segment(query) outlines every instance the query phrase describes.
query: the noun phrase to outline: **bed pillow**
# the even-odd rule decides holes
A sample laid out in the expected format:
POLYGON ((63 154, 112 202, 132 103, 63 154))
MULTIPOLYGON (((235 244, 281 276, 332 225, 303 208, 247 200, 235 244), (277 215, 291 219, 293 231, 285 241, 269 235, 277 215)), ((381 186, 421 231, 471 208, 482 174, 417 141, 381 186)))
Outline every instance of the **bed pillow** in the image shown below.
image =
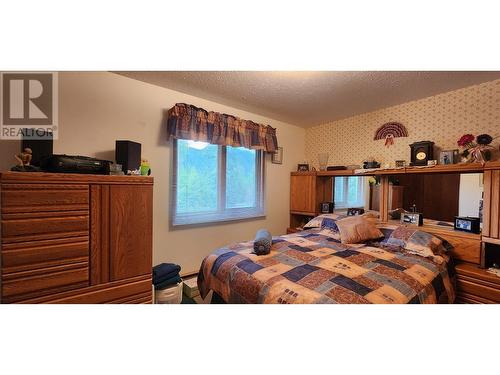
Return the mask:
POLYGON ((310 220, 304 227, 304 229, 309 229, 318 228, 329 229, 334 231, 338 231, 338 229, 335 222, 346 217, 345 215, 334 214, 332 213, 330 214, 323 214, 316 217, 310 220))
POLYGON ((384 240, 384 242, 389 245, 401 247, 411 253, 425 257, 443 256, 447 251, 446 245, 443 240, 429 233, 419 230, 415 227, 405 226, 397 226, 384 240))
POLYGON ((374 218, 369 218, 362 216, 352 216, 337 221, 336 224, 339 230, 341 242, 344 244, 352 244, 361 243, 370 240, 378 239, 385 236, 375 225, 377 220, 374 218))

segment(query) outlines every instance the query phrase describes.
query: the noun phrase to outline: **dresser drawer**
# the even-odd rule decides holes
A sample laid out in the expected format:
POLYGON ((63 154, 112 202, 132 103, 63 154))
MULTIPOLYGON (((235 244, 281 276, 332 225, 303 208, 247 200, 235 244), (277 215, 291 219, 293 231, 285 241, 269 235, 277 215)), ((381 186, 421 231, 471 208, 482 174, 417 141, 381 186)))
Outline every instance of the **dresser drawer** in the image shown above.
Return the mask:
POLYGON ((2 302, 7 303, 18 302, 29 298, 33 298, 64 291, 85 287, 89 285, 89 275, 88 262, 45 268, 2 275, 2 302))
POLYGON ((56 238, 62 238, 88 235, 89 225, 89 218, 88 214, 83 214, 76 216, 58 216, 57 212, 53 212, 53 216, 33 218, 12 218, 2 219, 2 239, 4 243, 19 242, 23 242, 41 240, 56 238))
POLYGON ((89 241, 88 236, 78 237, 57 239, 37 241, 3 244, 2 249, 2 271, 4 275, 17 272, 72 263, 89 262, 89 241))
POLYGON ((38 212, 43 211, 61 211, 88 210, 89 198, 89 185, 69 185, 60 184, 56 185, 46 184, 2 184, 1 198, 2 204, 2 213, 38 212))
POLYGON ((489 282, 472 278, 466 276, 458 275, 457 278, 457 291, 459 295, 463 294, 468 297, 473 299, 475 295, 480 298, 475 298, 478 303, 500 303, 500 288, 498 284, 489 283, 489 282))
POLYGON ((101 284, 90 286, 77 290, 58 293, 48 296, 30 299, 21 302, 34 304, 41 303, 72 304, 90 304, 113 303, 152 303, 153 297, 151 275, 145 275, 137 277, 101 284))

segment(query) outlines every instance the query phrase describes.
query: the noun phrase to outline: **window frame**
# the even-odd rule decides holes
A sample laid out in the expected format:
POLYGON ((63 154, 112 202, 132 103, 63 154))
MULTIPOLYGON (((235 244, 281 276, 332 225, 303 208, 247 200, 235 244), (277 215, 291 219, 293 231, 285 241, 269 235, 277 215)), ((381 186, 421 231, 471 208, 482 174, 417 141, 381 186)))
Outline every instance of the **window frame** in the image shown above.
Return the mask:
POLYGON ((262 218, 266 216, 265 192, 265 156, 263 150, 255 150, 256 194, 255 207, 243 208, 226 208, 226 196, 227 192, 226 177, 227 172, 226 168, 227 164, 227 146, 223 145, 216 145, 218 148, 218 167, 217 190, 218 203, 216 211, 187 213, 181 214, 177 214, 177 187, 178 165, 178 140, 174 138, 173 145, 173 157, 171 189, 170 212, 171 212, 170 219, 171 227, 180 227, 198 225, 209 225, 212 223, 219 223, 262 218))

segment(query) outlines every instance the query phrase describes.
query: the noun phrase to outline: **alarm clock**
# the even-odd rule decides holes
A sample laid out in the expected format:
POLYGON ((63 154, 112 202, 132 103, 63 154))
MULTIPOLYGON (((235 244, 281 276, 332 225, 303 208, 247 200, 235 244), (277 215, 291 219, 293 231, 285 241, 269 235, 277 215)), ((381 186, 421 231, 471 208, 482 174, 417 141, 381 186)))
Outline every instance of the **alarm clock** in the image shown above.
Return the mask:
POLYGON ((454 229, 471 233, 479 234, 481 230, 480 229, 480 219, 477 217, 460 217, 456 216, 454 220, 454 229))
POLYGON ((433 150, 434 142, 428 141, 421 141, 410 144, 411 152, 411 166, 426 166, 429 160, 433 160, 433 150))
POLYGON ((333 213, 334 207, 334 203, 332 202, 324 202, 320 203, 320 212, 323 213, 333 213))

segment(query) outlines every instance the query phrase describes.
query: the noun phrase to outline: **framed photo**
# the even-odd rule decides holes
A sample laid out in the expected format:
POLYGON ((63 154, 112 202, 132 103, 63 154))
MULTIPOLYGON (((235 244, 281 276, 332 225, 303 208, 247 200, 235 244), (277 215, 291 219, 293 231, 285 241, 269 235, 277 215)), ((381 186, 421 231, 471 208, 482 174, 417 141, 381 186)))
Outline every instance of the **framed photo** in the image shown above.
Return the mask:
POLYGON ((278 147, 276 151, 272 154, 271 158, 271 162, 275 164, 282 164, 283 162, 283 149, 282 147, 278 147))
POLYGON ((334 203, 332 202, 322 202, 320 205, 320 212, 323 213, 333 213, 334 207, 334 203))
POLYGON ((411 225, 422 226, 423 224, 423 215, 420 213, 402 213, 401 216, 400 220, 401 224, 407 224, 411 225))
POLYGON ((455 164, 458 160, 458 150, 444 150, 440 152, 439 161, 440 164, 445 164, 443 165, 450 164, 455 164))
POLYGON ((307 164, 298 164, 297 171, 301 172, 305 172, 309 171, 309 165, 307 164))

